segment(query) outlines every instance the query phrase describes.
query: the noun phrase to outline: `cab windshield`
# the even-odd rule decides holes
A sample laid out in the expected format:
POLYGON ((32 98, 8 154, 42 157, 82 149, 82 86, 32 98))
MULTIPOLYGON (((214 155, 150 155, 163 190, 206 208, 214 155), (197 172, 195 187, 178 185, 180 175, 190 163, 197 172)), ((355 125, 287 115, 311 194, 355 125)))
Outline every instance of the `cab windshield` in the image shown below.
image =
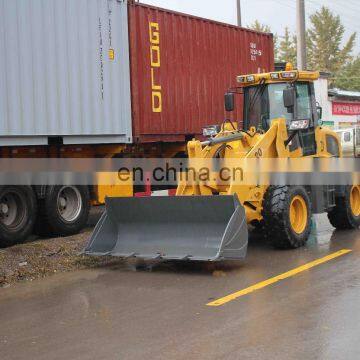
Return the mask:
MULTIPOLYGON (((247 130, 251 127, 261 128, 266 131, 270 126, 271 121, 277 118, 285 118, 288 125, 292 120, 293 114, 288 112, 284 106, 283 97, 283 91, 290 85, 287 83, 278 83, 274 84, 265 84, 254 87, 245 88, 245 102, 246 104, 244 116, 244 126, 247 130)), ((312 116, 311 109, 311 102, 310 91, 308 83, 297 82, 296 85, 297 100, 296 104, 297 118, 299 120, 311 120, 312 116)))

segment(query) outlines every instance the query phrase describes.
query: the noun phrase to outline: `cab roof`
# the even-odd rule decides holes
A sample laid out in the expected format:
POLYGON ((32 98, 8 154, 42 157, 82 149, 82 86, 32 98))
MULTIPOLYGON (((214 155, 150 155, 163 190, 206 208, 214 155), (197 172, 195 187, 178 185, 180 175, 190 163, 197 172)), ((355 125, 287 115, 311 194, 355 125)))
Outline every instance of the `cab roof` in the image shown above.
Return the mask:
POLYGON ((317 71, 304 71, 294 70, 291 64, 289 62, 284 71, 271 72, 245 75, 241 75, 237 77, 237 81, 241 87, 246 87, 259 85, 261 83, 269 84, 273 83, 284 82, 290 82, 301 81, 312 82, 318 80, 321 74, 317 71))

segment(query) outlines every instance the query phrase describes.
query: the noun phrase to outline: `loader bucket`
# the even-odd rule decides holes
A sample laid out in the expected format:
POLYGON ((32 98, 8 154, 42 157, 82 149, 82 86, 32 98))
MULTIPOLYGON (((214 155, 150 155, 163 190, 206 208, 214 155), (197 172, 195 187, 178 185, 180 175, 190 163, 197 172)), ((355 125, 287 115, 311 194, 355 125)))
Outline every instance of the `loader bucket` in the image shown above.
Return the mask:
POLYGON ((236 196, 200 196, 196 197, 160 197, 138 198, 106 198, 106 210, 96 227, 87 247, 83 253, 90 255, 107 255, 128 258, 136 257, 147 260, 154 259, 180 260, 212 261, 229 259, 234 260, 245 258, 247 249, 248 234, 245 211, 236 196))

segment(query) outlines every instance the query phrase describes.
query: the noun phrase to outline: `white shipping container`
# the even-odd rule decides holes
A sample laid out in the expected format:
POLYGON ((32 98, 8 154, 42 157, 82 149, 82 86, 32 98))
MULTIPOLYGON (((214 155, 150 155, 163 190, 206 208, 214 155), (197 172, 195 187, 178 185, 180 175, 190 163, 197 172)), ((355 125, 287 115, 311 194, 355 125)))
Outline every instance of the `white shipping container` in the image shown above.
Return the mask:
POLYGON ((128 22, 126 1, 110 0, 0 0, 0 145, 47 145, 50 137, 62 137, 65 144, 104 143, 132 143, 129 56, 128 22))

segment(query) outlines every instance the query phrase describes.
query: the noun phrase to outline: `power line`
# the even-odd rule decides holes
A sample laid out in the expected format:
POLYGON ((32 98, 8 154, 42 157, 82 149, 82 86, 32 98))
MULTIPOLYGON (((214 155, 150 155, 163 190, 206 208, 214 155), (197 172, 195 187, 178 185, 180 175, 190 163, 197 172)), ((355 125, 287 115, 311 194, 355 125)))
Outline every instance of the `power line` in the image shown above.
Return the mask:
MULTIPOLYGON (((273 0, 273 1, 282 6, 283 6, 296 10, 296 8, 294 2, 295 0, 290 1, 282 0, 273 0)), ((325 6, 324 5, 314 0, 306 0, 307 7, 317 10, 323 6, 325 6)), ((340 15, 340 17, 344 18, 352 22, 357 23, 358 23, 358 19, 349 14, 345 14, 343 13, 338 9, 336 9, 336 13, 340 15)), ((341 10, 344 11, 343 7, 341 10)), ((333 4, 332 2, 332 7, 334 4, 334 2, 333 4)), ((338 4, 335 3, 337 6, 338 4)), ((346 27, 349 28, 349 26, 346 27)))
MULTIPOLYGON (((332 12, 333 10, 337 16, 338 14, 343 21, 345 20, 346 24, 344 24, 345 28, 348 32, 352 32, 355 31, 360 32, 360 26, 358 25, 359 21, 354 17, 348 14, 344 14, 343 12, 344 8, 342 6, 341 10, 337 8, 335 10, 333 7, 332 12)), ((315 0, 306 0, 307 8, 307 13, 309 13, 309 8, 311 9, 310 11, 317 11, 325 4, 322 4, 315 0)), ((283 3, 278 0, 276 0, 277 3, 288 7, 289 8, 295 9, 292 5, 294 0, 290 2, 287 2, 287 4, 283 3)), ((332 8, 334 4, 337 6, 341 6, 333 1, 330 7, 330 9, 332 8)), ((358 5, 360 4, 359 2, 358 5)))
MULTIPOLYGON (((331 7, 336 8, 336 13, 341 16, 339 17, 345 18, 353 23, 357 24, 358 23, 358 19, 352 14, 354 13, 344 13, 349 7, 345 8, 343 7, 339 8, 338 6, 342 6, 335 2, 332 2, 330 6, 331 9, 331 7)), ((290 8, 294 10, 296 9, 295 5, 294 0, 290 1, 284 0, 272 0, 282 6, 284 6, 290 8)), ((309 8, 313 8, 315 10, 320 10, 318 9, 325 5, 315 0, 306 0, 306 3, 309 8)), ((355 7, 356 9, 356 5, 352 5, 355 7)), ((357 11, 360 11, 360 7, 359 10, 357 11)))
MULTIPOLYGON (((351 15, 348 13, 344 13, 344 11, 348 8, 342 7, 341 6, 341 10, 336 6, 340 5, 335 2, 332 2, 332 3, 330 7, 336 8, 335 10, 340 17, 345 18, 346 18, 352 22, 358 22, 358 20, 356 17, 351 14, 351 15)), ((311 4, 321 8, 324 5, 315 0, 307 0, 307 2, 311 4)))
POLYGON ((293 4, 288 2, 283 2, 279 0, 274 0, 274 2, 275 2, 282 6, 285 6, 294 10, 296 9, 295 6, 291 5, 293 4))
POLYGON ((355 80, 359 79, 360 81, 360 77, 334 77, 330 79, 338 79, 343 80, 347 79, 351 80, 355 80))
MULTIPOLYGON (((359 4, 357 1, 357 0, 355 1, 357 2, 354 2, 351 0, 346 1, 348 2, 348 4, 356 8, 359 4)), ((360 7, 359 8, 360 10, 360 7)))

